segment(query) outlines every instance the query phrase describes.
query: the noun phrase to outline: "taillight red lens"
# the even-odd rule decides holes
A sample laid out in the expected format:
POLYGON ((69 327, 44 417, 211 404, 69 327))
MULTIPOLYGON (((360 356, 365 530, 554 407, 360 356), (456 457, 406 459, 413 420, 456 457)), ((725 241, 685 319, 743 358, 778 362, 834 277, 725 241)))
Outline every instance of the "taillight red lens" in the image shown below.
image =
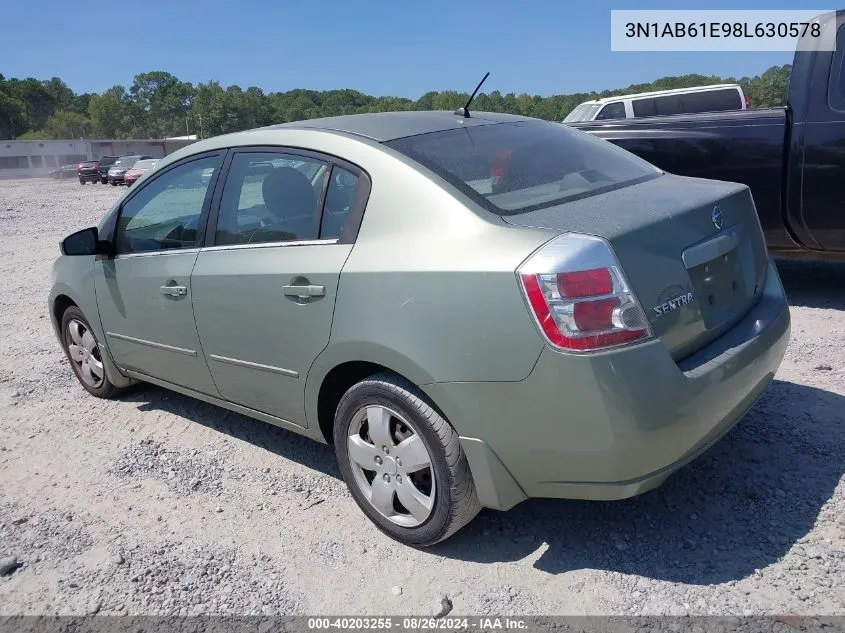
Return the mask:
POLYGON ((531 309, 544 336, 556 348, 578 351, 591 351, 650 338, 651 333, 645 314, 635 296, 631 291, 609 245, 602 238, 570 233, 558 237, 539 250, 519 268, 519 278, 531 309))
POLYGON ((612 318, 613 310, 621 306, 621 299, 614 297, 612 298, 580 302, 573 304, 573 316, 575 323, 581 331, 601 331, 608 330, 613 328, 612 318))
POLYGON ((83 168, 83 164, 79 164, 77 167, 77 171, 81 171, 83 168))
POLYGON ((570 298, 587 297, 613 293, 613 283, 609 270, 604 268, 562 273, 557 274, 557 284, 561 295, 570 298))
POLYGON ((747 109, 750 109, 750 100, 748 96, 746 94, 744 97, 746 110, 747 109))

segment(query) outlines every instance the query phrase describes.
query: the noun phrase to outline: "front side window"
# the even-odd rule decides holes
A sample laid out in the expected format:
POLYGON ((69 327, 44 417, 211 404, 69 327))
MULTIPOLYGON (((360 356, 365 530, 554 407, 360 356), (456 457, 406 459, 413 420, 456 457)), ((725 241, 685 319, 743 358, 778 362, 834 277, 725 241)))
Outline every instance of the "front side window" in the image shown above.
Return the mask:
POLYGON ((220 168, 221 156, 209 156, 177 166, 149 182, 124 204, 121 210, 115 237, 117 253, 133 253, 197 247, 199 224, 212 176, 220 168))
POLYGON ((233 157, 226 179, 220 204, 215 237, 215 245, 225 245, 310 240, 317 239, 319 227, 319 203, 328 165, 316 159, 285 153, 263 152, 239 152, 233 157))
POLYGON ((596 117, 596 120, 600 120, 621 119, 626 117, 624 102, 617 102, 605 105, 601 110, 596 117))
POLYGON ((586 197, 659 176, 660 171, 648 163, 609 143, 565 125, 532 121, 467 127, 403 138, 388 142, 390 146, 430 169, 490 211, 503 216, 555 205, 574 198, 586 197))

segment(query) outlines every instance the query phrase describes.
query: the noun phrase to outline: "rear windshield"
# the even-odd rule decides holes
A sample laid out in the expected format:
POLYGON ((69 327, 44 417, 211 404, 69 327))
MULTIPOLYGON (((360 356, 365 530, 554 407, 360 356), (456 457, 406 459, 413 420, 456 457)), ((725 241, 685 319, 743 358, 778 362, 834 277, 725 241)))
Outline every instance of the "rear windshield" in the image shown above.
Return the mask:
POLYGON ((386 144, 433 171, 489 210, 500 215, 512 215, 558 204, 571 199, 587 197, 640 182, 661 175, 657 168, 612 144, 561 124, 526 121, 461 128, 397 139, 386 144))

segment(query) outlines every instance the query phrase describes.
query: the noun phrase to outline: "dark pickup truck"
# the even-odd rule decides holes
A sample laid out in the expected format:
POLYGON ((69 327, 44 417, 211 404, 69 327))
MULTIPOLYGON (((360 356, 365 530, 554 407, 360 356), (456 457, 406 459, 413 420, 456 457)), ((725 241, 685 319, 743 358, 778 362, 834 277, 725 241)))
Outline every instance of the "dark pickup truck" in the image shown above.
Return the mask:
POLYGON ((822 29, 836 29, 836 51, 799 50, 795 53, 786 108, 779 108, 576 123, 572 126, 617 144, 670 173, 744 183, 750 187, 771 254, 777 257, 838 260, 845 261, 845 10, 839 10, 834 18, 822 23, 822 29))

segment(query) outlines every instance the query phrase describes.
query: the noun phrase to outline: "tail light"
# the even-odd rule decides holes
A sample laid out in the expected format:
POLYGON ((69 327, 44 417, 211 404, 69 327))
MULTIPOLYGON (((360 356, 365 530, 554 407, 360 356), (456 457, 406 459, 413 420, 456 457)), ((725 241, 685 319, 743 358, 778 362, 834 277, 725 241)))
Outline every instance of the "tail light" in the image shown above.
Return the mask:
POLYGON ((77 169, 78 172, 82 170, 84 167, 84 165, 82 164, 78 164, 77 169))
POLYGON ((526 299, 543 335, 552 346, 569 351, 588 352, 638 342, 651 337, 651 331, 645 314, 637 298, 632 292, 609 244, 600 238, 583 234, 567 233, 552 240, 531 256, 517 271, 526 299))
POLYGON ((750 99, 748 95, 744 95, 745 107, 746 109, 750 109, 750 99))
POLYGON ((99 163, 95 163, 92 168, 92 169, 97 170, 99 170, 99 163))

